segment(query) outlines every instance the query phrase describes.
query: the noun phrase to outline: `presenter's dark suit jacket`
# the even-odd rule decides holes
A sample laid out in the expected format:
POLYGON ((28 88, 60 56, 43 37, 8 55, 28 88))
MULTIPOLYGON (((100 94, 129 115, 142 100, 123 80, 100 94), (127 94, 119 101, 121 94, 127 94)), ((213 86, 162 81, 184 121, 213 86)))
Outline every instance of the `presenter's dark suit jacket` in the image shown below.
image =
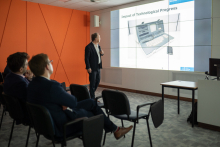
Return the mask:
MULTIPOLYGON (((63 111, 62 106, 66 106, 72 109, 76 107, 77 103, 77 99, 72 95, 68 94, 63 88, 61 84, 55 81, 46 79, 47 78, 41 77, 35 77, 29 85, 28 88, 28 93, 27 100, 28 102, 41 105, 47 108, 50 113, 52 118, 54 122, 55 133, 57 137, 62 137, 63 129, 63 125, 67 122, 71 120, 74 120, 73 115, 70 113, 78 113, 73 110, 73 112, 72 112, 68 110, 63 111)), ((71 131, 70 129, 67 130, 71 131)), ((67 133, 70 134, 70 132, 67 133)))
MULTIPOLYGON (((87 69, 91 68, 93 72, 94 71, 98 71, 97 70, 102 68, 102 60, 100 63, 100 67, 98 64, 98 56, 95 48, 93 43, 92 42, 86 46, 85 51, 85 57, 86 69, 87 69)), ((99 45, 99 52, 101 51, 101 47, 99 45)), ((100 59, 102 55, 100 53, 100 59)))
MULTIPOLYGON (((5 77, 4 84, 4 93, 8 95, 19 99, 21 103, 23 110, 25 114, 25 117, 24 122, 28 123, 29 121, 28 115, 26 107, 27 93, 27 89, 29 82, 27 79, 22 77, 22 76, 15 74, 11 72, 5 77)), ((18 124, 21 122, 17 120, 16 119, 16 123, 18 124)))

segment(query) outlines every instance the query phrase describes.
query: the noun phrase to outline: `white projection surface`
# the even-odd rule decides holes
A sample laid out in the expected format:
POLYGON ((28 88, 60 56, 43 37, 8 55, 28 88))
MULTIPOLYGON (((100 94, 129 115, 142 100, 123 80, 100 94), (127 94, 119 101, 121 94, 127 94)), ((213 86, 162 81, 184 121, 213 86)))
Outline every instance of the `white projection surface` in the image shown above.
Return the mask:
MULTIPOLYGON (((199 17, 197 21, 194 17, 196 12, 201 15, 202 10, 198 8, 195 12, 196 6, 195 1, 201 6, 204 2, 196 0, 163 0, 162 1, 116 10, 111 12, 111 66, 116 67, 139 68, 168 70, 189 71, 195 71, 195 66, 197 66, 196 70, 204 69, 204 64, 200 66, 200 60, 199 54, 203 54, 208 59, 211 55, 211 19, 200 19, 199 17), (195 37, 197 43, 198 41, 205 38, 208 45, 204 44, 205 50, 200 47, 195 47, 195 37), (201 36, 202 33, 205 37, 201 36)), ((197 45, 201 47, 201 44, 197 45)))

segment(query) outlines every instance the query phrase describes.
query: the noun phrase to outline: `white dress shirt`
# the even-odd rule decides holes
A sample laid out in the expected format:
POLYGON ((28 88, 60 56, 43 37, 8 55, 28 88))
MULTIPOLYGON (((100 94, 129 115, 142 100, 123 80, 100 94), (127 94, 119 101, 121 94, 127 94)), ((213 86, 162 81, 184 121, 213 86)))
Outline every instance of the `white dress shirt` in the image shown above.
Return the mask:
POLYGON ((100 53, 99 48, 97 43, 97 45, 92 42, 96 50, 98 57, 98 64, 102 63, 101 62, 100 53))

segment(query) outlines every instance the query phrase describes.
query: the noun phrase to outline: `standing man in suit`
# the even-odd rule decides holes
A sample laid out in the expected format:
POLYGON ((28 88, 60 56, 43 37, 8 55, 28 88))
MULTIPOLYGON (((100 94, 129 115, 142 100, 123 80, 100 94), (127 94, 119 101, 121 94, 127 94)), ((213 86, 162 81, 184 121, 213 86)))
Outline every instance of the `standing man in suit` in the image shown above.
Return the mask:
POLYGON ((100 80, 100 70, 102 67, 101 55, 102 57, 104 54, 104 52, 99 45, 99 43, 101 39, 99 34, 97 33, 95 33, 91 35, 92 42, 88 44, 85 48, 85 60, 86 68, 89 74, 90 88, 90 95, 92 99, 95 99, 95 92, 99 84, 100 80))
MULTIPOLYGON (((78 118, 85 117, 91 117, 96 115, 103 114, 104 116, 104 127, 105 131, 110 132, 110 131, 114 132, 115 139, 118 139, 131 130, 133 126, 126 128, 120 128, 115 125, 104 113, 94 100, 88 99, 78 102, 75 96, 68 94, 63 88, 61 84, 57 82, 49 79, 53 71, 52 60, 50 60, 46 54, 39 54, 33 57, 29 62, 29 66, 31 70, 36 77, 30 83, 28 87, 28 91, 27 98, 28 102, 36 104, 41 105, 47 108, 51 115, 53 119, 55 128, 55 133, 57 137, 62 137, 63 125, 69 121, 74 120, 78 118)), ((76 125, 78 126, 73 125, 67 130, 67 134, 75 133, 82 130, 82 125, 76 125)))
MULTIPOLYGON (((22 108, 24 111, 25 115, 25 119, 23 122, 29 123, 27 122, 29 121, 26 109, 27 91, 27 89, 29 82, 25 77, 24 74, 27 70, 28 62, 29 57, 27 53, 23 52, 18 52, 11 55, 7 58, 7 65, 11 71, 5 78, 4 81, 4 93, 8 95, 13 97, 18 98, 21 103, 22 108)), ((20 120, 16 120, 16 124, 18 124, 22 121, 20 120)))

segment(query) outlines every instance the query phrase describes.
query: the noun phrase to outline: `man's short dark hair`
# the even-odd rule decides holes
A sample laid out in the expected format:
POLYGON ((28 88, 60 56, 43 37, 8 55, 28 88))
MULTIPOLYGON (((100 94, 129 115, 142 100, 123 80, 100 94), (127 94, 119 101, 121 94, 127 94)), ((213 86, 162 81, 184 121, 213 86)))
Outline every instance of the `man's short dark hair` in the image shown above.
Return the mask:
POLYGON ((25 66, 25 61, 29 59, 29 55, 27 53, 23 52, 16 52, 18 53, 11 54, 7 59, 7 64, 9 68, 12 72, 17 72, 21 69, 20 68, 25 66))
POLYGON ((91 35, 91 38, 93 42, 96 38, 97 38, 98 34, 99 33, 95 33, 91 35))
POLYGON ((32 57, 32 58, 29 62, 29 66, 31 71, 32 71, 35 76, 39 76, 43 75, 45 71, 45 67, 47 66, 48 62, 48 58, 47 54, 46 54, 40 53, 42 54, 38 54, 32 57))

